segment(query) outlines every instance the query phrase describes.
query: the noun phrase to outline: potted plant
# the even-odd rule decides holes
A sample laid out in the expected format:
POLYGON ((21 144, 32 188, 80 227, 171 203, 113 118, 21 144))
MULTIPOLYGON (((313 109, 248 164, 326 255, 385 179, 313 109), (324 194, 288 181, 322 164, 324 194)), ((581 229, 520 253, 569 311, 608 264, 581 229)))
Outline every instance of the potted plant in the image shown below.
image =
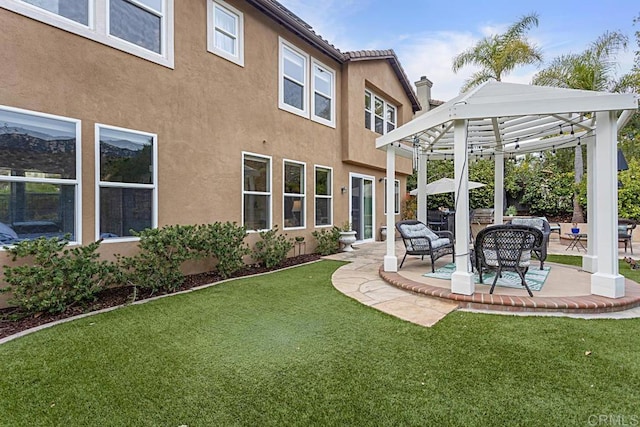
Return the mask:
POLYGON ((340 229, 340 233, 339 242, 343 245, 342 250, 344 252, 349 252, 354 250, 351 245, 356 242, 356 231, 351 230, 351 223, 347 221, 343 225, 340 229))

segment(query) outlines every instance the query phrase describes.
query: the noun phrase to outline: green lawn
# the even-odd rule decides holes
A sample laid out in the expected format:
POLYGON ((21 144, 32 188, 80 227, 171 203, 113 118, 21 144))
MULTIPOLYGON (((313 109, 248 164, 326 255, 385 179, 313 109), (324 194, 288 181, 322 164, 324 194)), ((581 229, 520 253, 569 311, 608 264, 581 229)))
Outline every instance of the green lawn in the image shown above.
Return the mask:
POLYGON ((640 417, 640 320, 587 320, 539 317, 517 317, 454 312, 430 329, 410 324, 363 305, 337 292, 330 283, 331 275, 342 263, 324 261, 269 275, 232 281, 204 290, 129 307, 50 328, 0 346, 0 426, 129 426, 312 425, 316 426, 445 425, 545 426, 592 425, 598 415, 640 417))

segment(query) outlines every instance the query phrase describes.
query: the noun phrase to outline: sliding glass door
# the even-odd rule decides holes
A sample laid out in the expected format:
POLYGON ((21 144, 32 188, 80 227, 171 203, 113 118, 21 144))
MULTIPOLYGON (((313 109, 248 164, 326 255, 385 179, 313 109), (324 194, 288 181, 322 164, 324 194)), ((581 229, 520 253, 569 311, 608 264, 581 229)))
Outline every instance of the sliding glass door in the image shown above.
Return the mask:
POLYGON ((372 241, 374 237, 375 209, 374 192, 374 177, 352 173, 350 176, 350 220, 352 225, 352 229, 356 232, 356 237, 358 241, 372 241))

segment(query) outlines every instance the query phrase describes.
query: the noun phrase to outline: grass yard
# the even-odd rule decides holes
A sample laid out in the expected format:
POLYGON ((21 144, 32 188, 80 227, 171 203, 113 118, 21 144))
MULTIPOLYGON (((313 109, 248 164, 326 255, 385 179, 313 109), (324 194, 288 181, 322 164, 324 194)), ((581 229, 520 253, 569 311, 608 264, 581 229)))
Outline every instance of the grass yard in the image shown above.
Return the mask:
POLYGON ((203 290, 129 307, 50 328, 0 346, 0 426, 101 426, 328 425, 421 425, 543 426, 593 425, 599 415, 640 419, 640 320, 583 320, 563 318, 521 317, 454 312, 433 327, 425 328, 399 320, 347 298, 332 287, 329 277, 342 263, 325 261, 267 275, 228 282, 203 290))

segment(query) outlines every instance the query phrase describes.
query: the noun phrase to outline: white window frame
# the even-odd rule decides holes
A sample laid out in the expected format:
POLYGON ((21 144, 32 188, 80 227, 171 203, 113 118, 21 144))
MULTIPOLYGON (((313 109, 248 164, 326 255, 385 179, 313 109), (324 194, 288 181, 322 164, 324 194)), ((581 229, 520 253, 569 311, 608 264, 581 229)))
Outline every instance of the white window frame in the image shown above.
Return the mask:
MULTIPOLYGON (((394 214, 399 216, 400 212, 400 180, 394 178, 394 214)), ((387 178, 384 178, 384 193, 383 197, 384 203, 384 214, 387 215, 387 200, 386 196, 387 186, 387 178)))
POLYGON ((161 18, 161 53, 157 53, 109 34, 109 0, 89 0, 89 25, 87 26, 44 9, 19 0, 0 0, 0 7, 30 18, 128 53, 169 68, 174 68, 174 0, 163 0, 163 12, 159 13, 135 0, 126 0, 161 18))
POLYGON ((269 220, 267 226, 267 228, 258 230, 247 229, 247 233, 256 233, 272 229, 273 225, 273 188, 272 184, 273 170, 273 161, 271 156, 254 153, 252 152, 242 151, 241 162, 241 177, 242 175, 241 183, 241 224, 245 227, 244 208, 244 195, 247 194, 264 195, 268 196, 268 204, 269 220), (251 191, 245 191, 244 186, 245 177, 244 174, 244 165, 246 157, 254 157, 268 160, 269 164, 269 174, 268 181, 269 187, 267 192, 251 191))
POLYGON ((282 211, 283 229, 290 230, 306 229, 306 222, 307 210, 306 195, 307 173, 306 164, 307 163, 288 159, 283 159, 282 179, 283 197, 282 204, 283 208, 282 211), (285 222, 285 197, 293 197, 300 198, 302 201, 303 214, 301 217, 301 226, 289 227, 284 226, 285 222), (301 193, 286 193, 286 165, 288 164, 298 165, 302 167, 302 176, 304 181, 301 189, 301 193))
MULTIPOLYGON (((95 196, 95 240, 100 240, 100 216, 101 212, 100 199, 100 192, 101 188, 151 189, 153 191, 152 196, 152 228, 158 228, 158 161, 157 134, 142 131, 96 123, 95 128, 95 181, 96 185, 95 196), (100 179, 100 129, 106 129, 130 133, 153 138, 152 154, 153 170, 152 176, 153 184, 148 184, 102 181, 100 179)), ((121 237, 104 239, 102 243, 112 243, 138 241, 141 238, 134 236, 125 236, 121 237)))
POLYGON ((212 53, 238 65, 244 67, 244 16, 242 12, 222 0, 207 0, 207 50, 212 53), (223 31, 226 34, 235 39, 235 55, 222 49, 217 48, 215 43, 216 33, 215 16, 219 8, 236 18, 236 24, 237 34, 233 34, 223 31))
POLYGON ((369 89, 365 89, 365 93, 370 96, 371 105, 367 106, 365 101, 365 113, 369 113, 371 116, 371 120, 370 127, 366 127, 366 121, 365 124, 365 128, 366 128, 376 133, 375 127, 376 117, 382 118, 383 122, 383 131, 382 135, 388 133, 388 124, 393 124, 395 130, 398 126, 397 124, 398 120, 398 107, 395 105, 389 102, 383 97, 376 94, 369 89), (383 110, 382 112, 383 116, 376 115, 375 110, 375 102, 376 98, 383 102, 383 110), (394 109, 395 123, 387 119, 387 113, 388 109, 394 109))
POLYGON ((318 165, 314 165, 314 226, 317 228, 324 228, 333 227, 333 216, 334 206, 333 195, 334 193, 333 188, 334 184, 333 173, 333 168, 328 166, 318 165), (321 195, 317 194, 317 169, 321 169, 329 171, 330 181, 331 185, 329 187, 329 195, 321 195), (329 224, 318 224, 316 215, 317 211, 317 199, 327 199, 330 201, 329 224))
POLYGON ((311 120, 334 128, 336 127, 335 114, 335 80, 336 74, 334 70, 314 58, 313 58, 311 62, 311 97, 310 101, 311 107, 311 120), (315 97, 316 93, 328 97, 331 103, 330 120, 324 118, 316 115, 315 108, 315 97), (323 93, 316 90, 315 80, 316 74, 316 67, 329 74, 331 77, 330 93, 328 94, 323 93))
MULTIPOLYGON (((25 177, 10 177, 0 175, 0 182, 25 182, 42 183, 64 185, 75 185, 74 198, 74 221, 75 225, 74 236, 74 240, 69 242, 70 245, 77 245, 81 243, 82 239, 82 173, 82 151, 81 153, 82 142, 81 137, 82 133, 80 120, 67 117, 49 114, 36 111, 23 109, 0 105, 0 109, 11 112, 51 119, 73 123, 75 126, 76 147, 75 148, 76 154, 75 158, 76 164, 76 170, 75 179, 60 179, 25 177)), ((5 250, 0 246, 0 253, 5 250)))
POLYGON ((309 68, 310 56, 281 37, 279 37, 279 71, 278 75, 279 81, 279 108, 294 114, 307 118, 309 118, 309 68), (295 81, 302 85, 303 104, 303 108, 299 109, 284 102, 284 62, 285 58, 284 55, 285 49, 303 59, 303 68, 304 82, 295 81))

